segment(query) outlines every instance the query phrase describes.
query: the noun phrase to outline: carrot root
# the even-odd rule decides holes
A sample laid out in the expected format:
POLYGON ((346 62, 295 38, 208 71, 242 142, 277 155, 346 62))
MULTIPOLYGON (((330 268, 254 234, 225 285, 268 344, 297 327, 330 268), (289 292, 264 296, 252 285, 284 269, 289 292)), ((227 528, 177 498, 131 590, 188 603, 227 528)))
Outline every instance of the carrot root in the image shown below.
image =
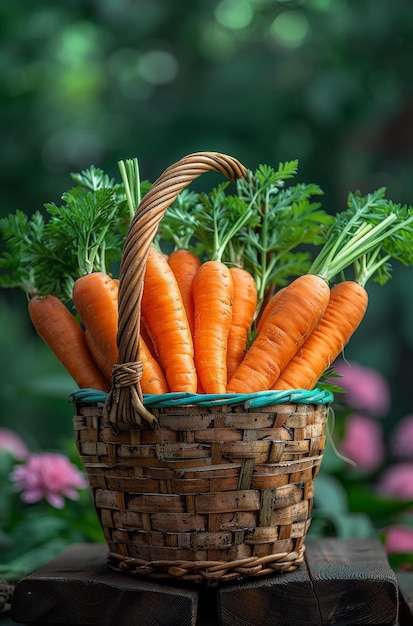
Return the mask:
POLYGON ((194 361, 194 351, 192 337, 181 294, 175 277, 165 257, 152 246, 147 259, 141 305, 141 311, 149 330, 149 334, 153 339, 157 355, 171 392, 175 391, 196 393, 197 387, 197 376, 194 361))
POLYGON ((297 278, 284 289, 276 301, 274 308, 267 312, 261 330, 228 384, 227 392, 244 393, 251 393, 271 389, 281 372, 319 322, 327 306, 330 294, 330 290, 326 282, 318 276, 310 274, 306 274, 297 278))
POLYGON ((195 254, 188 250, 184 249, 179 249, 172 252, 168 258, 168 263, 173 272, 179 287, 187 316, 190 329, 192 335, 194 330, 194 313, 193 292, 192 288, 194 278, 201 264, 201 260, 195 254))
POLYGON ((348 280, 337 284, 331 288, 329 303, 318 325, 286 366, 273 386, 276 390, 291 389, 313 389, 325 370, 332 365, 364 318, 368 303, 368 295, 364 287, 357 282, 348 280))
POLYGON ((109 386, 93 360, 86 343, 85 334, 75 318, 62 301, 50 294, 43 298, 32 297, 28 304, 29 315, 35 329, 80 388, 91 388, 105 391, 109 391, 109 386))
POLYGON ((193 285, 194 303, 194 340, 195 362, 201 388, 207 393, 225 393, 227 381, 227 348, 229 331, 232 317, 233 283, 231 274, 227 266, 223 262, 211 260, 203 263, 196 274, 193 285))
POLYGON ((240 268, 232 267, 230 270, 233 282, 232 318, 228 336, 227 355, 227 379, 230 379, 245 356, 247 348, 248 334, 251 328, 256 311, 258 296, 255 280, 249 272, 240 268))
POLYGON ((111 372, 118 359, 118 349, 116 341, 118 325, 118 283, 108 275, 103 272, 94 272, 76 279, 73 288, 73 301, 78 314, 83 325, 87 329, 104 358, 111 372))

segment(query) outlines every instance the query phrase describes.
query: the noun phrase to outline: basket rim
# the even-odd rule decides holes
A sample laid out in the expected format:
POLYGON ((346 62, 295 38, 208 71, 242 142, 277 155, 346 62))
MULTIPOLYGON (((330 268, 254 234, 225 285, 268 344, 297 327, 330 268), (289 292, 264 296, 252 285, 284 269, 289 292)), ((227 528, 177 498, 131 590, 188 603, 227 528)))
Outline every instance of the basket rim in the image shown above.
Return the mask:
MULTIPOLYGON (((334 398, 333 392, 326 389, 316 388, 312 390, 299 389, 262 391, 248 394, 233 393, 223 394, 196 394, 185 392, 171 392, 164 394, 144 394, 143 399, 145 407, 165 407, 193 405, 204 406, 227 405, 242 405, 246 408, 258 408, 281 404, 330 404, 334 398)), ((97 404, 105 404, 109 393, 94 389, 86 388, 75 390, 69 397, 69 401, 97 404)))

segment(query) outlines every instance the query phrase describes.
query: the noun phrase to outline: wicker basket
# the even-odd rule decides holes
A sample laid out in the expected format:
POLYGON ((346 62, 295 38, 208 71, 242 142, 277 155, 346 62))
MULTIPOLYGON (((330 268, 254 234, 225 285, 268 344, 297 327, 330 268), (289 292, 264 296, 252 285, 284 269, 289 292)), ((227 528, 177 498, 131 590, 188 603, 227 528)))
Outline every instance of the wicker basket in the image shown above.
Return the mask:
POLYGON ((210 170, 221 172, 232 180, 245 174, 245 168, 233 158, 217 153, 202 152, 186 156, 165 171, 142 200, 127 236, 121 264, 119 298, 119 365, 114 367, 112 389, 109 395, 91 390, 80 390, 71 396, 75 406, 74 427, 77 446, 88 478, 94 502, 109 548, 108 563, 111 568, 133 575, 189 580, 227 580, 293 570, 303 562, 306 534, 310 524, 315 478, 319 470, 325 443, 324 429, 332 396, 324 391, 261 392, 245 396, 241 394, 209 395, 172 393, 143 398, 140 389, 141 364, 136 358, 140 324, 140 302, 146 259, 160 220, 179 192, 201 173, 210 170))

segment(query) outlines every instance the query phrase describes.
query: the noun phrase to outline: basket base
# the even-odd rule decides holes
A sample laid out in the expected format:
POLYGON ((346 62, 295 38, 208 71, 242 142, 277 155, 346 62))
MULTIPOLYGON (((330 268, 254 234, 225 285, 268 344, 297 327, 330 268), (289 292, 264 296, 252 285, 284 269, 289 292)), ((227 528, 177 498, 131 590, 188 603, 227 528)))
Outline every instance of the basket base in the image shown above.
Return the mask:
POLYGON ((133 576, 156 579, 171 578, 194 582, 211 581, 224 581, 239 580, 245 577, 255 577, 266 576, 277 573, 295 571, 304 561, 305 544, 301 544, 299 551, 279 553, 262 557, 253 556, 235 561, 146 561, 142 559, 122 556, 115 553, 109 553, 107 563, 112 570, 133 576))

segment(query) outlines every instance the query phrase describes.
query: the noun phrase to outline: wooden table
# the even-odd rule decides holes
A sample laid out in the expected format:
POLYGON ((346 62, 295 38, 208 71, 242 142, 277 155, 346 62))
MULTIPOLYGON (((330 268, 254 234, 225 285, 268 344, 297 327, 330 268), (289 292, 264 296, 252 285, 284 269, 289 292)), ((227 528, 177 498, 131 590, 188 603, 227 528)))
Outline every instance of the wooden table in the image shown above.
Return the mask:
POLYGON ((289 626, 354 625, 373 624, 382 626, 399 624, 403 626, 413 625, 413 574, 395 575, 379 542, 374 540, 323 539, 307 539, 305 564, 295 571, 266 577, 212 585, 181 583, 177 581, 146 581, 111 571, 106 565, 107 547, 102 544, 77 544, 72 546, 47 565, 18 583, 13 598, 10 623, 55 625, 64 624, 98 626, 215 626, 245 626, 278 625, 289 626))

